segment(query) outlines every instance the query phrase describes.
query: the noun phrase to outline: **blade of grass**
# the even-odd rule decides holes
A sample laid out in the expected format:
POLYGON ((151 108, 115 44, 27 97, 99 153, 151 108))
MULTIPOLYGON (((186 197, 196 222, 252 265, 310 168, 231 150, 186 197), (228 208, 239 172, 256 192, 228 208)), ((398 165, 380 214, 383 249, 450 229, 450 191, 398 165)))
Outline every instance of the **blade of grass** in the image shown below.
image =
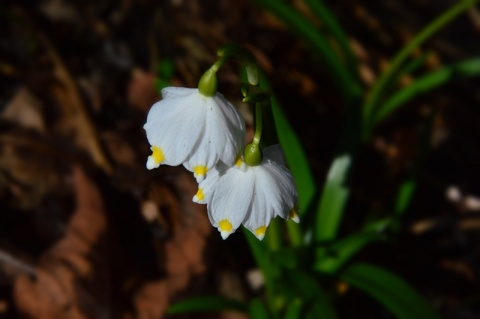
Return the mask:
POLYGON ((284 319, 296 319, 301 318, 302 303, 301 299, 293 299, 288 305, 285 312, 284 319))
POLYGON ((398 319, 410 319, 414 318, 431 319, 436 319, 440 318, 430 304, 425 301, 423 297, 401 278, 389 271, 380 267, 374 265, 363 263, 357 263, 349 266, 342 272, 341 277, 345 282, 365 292, 382 304, 395 315, 398 319))
POLYGON ((197 312, 208 312, 227 311, 225 310, 247 313, 248 309, 247 305, 242 302, 233 299, 227 298, 220 296, 202 296, 192 298, 178 302, 169 307, 167 311, 168 314, 177 314, 197 312))
POLYGON ((348 173, 350 169, 351 161, 351 156, 347 155, 342 155, 334 159, 328 174, 320 201, 315 224, 315 241, 321 243, 330 241, 335 238, 350 191, 346 181, 348 173))
POLYGON ((365 246, 375 241, 384 241, 388 238, 384 235, 371 231, 369 232, 360 232, 347 237, 339 241, 331 246, 326 248, 324 247, 318 248, 316 252, 316 259, 314 265, 314 269, 326 274, 333 274, 365 246))
POLYGON ((441 28, 443 27, 479 0, 463 0, 453 6, 424 28, 405 46, 401 50, 393 59, 386 71, 382 73, 380 77, 373 87, 364 105, 364 123, 368 123, 373 118, 375 118, 375 112, 379 102, 383 95, 387 84, 392 81, 392 77, 394 77, 398 70, 413 51, 441 28))
POLYGON ((333 14, 325 4, 322 0, 305 0, 305 2, 316 16, 318 17, 336 40, 346 58, 347 65, 350 69, 353 76, 356 76, 358 71, 357 72, 358 63, 356 58, 353 53, 349 43, 348 38, 346 34, 340 24, 335 18, 333 14))
POLYGON ((458 80, 476 76, 480 76, 480 58, 474 58, 469 60, 460 62, 450 66, 444 67, 421 77, 408 86, 400 90, 385 102, 375 115, 374 121, 371 124, 372 128, 403 105, 420 94, 426 93, 453 80, 458 80))
POLYGON ((289 289, 291 289, 290 293, 297 297, 301 298, 305 304, 306 312, 305 318, 315 318, 338 319, 338 316, 334 307, 328 295, 321 286, 316 278, 306 272, 299 270, 292 272, 287 272, 285 275, 285 280, 287 280, 289 289))
POLYGON ((250 302, 249 307, 249 317, 252 319, 269 319, 270 317, 267 310, 261 300, 257 299, 254 299, 250 302))
POLYGON ((400 68, 395 75, 391 77, 390 81, 385 84, 384 91, 385 96, 390 95, 391 91, 394 93, 393 89, 397 89, 397 85, 399 80, 403 77, 412 73, 424 64, 429 57, 429 53, 425 53, 419 57, 411 59, 413 60, 404 62, 407 64, 405 66, 400 68))
POLYGON ((258 240, 250 231, 243 227, 242 228, 243 232, 255 260, 263 275, 265 279, 266 285, 266 293, 268 300, 269 307, 274 311, 276 310, 274 287, 281 273, 278 265, 272 262, 270 253, 264 243, 258 240))
POLYGON ((301 39, 311 46, 314 51, 321 59, 323 63, 328 69, 330 77, 333 79, 348 104, 359 99, 362 93, 361 87, 346 67, 342 63, 341 59, 337 55, 328 42, 304 16, 303 16, 291 6, 283 1, 273 0, 254 0, 255 3, 263 7, 275 15, 295 34, 301 39))

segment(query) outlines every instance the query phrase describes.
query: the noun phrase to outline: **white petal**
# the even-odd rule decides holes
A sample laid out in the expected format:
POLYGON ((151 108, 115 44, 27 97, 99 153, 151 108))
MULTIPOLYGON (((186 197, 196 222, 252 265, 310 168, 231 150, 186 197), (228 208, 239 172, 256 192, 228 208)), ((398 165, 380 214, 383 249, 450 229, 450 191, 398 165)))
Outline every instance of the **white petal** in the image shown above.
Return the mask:
POLYGON ((252 200, 252 206, 250 212, 246 215, 244 220, 243 225, 248 229, 260 240, 264 238, 266 230, 270 223, 271 219, 275 217, 275 214, 272 206, 269 204, 265 195, 265 190, 259 188, 259 186, 256 182, 254 196, 252 200))
POLYGON ((223 237, 227 236, 234 232, 241 224, 248 212, 251 206, 251 201, 253 196, 255 175, 252 169, 245 172, 240 171, 234 167, 227 170, 218 180, 213 187, 212 193, 208 207, 209 218, 214 227, 218 227, 221 232, 223 237), (222 221, 228 221, 232 228, 224 231, 221 226, 222 221))
POLYGON ((289 218, 289 212, 297 204, 298 195, 293 177, 288 169, 273 162, 267 163, 260 165, 262 169, 257 171, 257 185, 261 186, 265 191, 265 195, 272 206, 276 216, 279 216, 286 219, 289 218))
MULTIPOLYGON (((151 145, 161 148, 165 156, 164 164, 171 165, 178 165, 184 162, 204 130, 206 113, 206 102, 204 97, 199 94, 196 90, 187 89, 194 93, 181 96, 165 94, 171 98, 166 98, 155 104, 150 111, 147 118, 147 122, 144 127, 147 133, 147 137, 151 145)), ((165 91, 170 93, 170 90, 165 91)))
POLYGON ((245 141, 245 123, 241 115, 232 104, 221 95, 219 94, 213 97, 213 101, 209 101, 207 118, 208 134, 211 138, 211 142, 217 146, 216 152, 221 160, 228 165, 232 165, 235 161, 239 152, 243 148, 245 141))
POLYGON ((264 158, 267 161, 271 161, 275 162, 280 165, 285 166, 286 166, 286 159, 282 149, 280 145, 279 144, 275 144, 267 147, 262 150, 264 158))
MULTIPOLYGON (((193 172, 199 184, 205 177, 206 173, 212 169, 219 160, 216 149, 224 146, 220 145, 216 145, 212 142, 210 137, 208 133, 202 135, 195 145, 194 150, 186 160, 184 163, 185 168, 193 172), (204 169, 197 169, 202 168, 204 169)), ((209 130, 207 124, 206 129, 207 133, 209 130)))
POLYGON ((198 88, 194 88, 174 87, 166 87, 161 90, 162 97, 163 99, 170 98, 172 98, 184 96, 198 93, 198 88))

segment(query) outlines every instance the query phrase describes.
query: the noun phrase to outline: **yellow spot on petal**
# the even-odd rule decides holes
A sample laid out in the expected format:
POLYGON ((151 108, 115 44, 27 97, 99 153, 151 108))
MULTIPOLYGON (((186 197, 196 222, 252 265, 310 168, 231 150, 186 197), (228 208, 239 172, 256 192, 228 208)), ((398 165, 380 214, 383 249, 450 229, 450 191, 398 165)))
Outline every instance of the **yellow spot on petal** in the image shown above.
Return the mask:
POLYGON ((199 188, 195 196, 196 196, 198 201, 202 201, 204 199, 204 195, 203 190, 202 188, 199 188))
POLYGON ((239 156, 236 161, 235 165, 240 168, 241 167, 243 162, 240 156, 239 156))
POLYGON ((228 220, 224 219, 219 222, 219 228, 221 232, 228 232, 228 233, 232 231, 233 227, 231 223, 228 220))
POLYGON ((293 220, 294 222, 298 223, 300 220, 300 218, 299 218, 297 210, 298 210, 297 205, 295 205, 289 212, 289 218, 293 220))
POLYGON ((154 160, 156 164, 158 164, 162 163, 165 159, 165 157, 163 151, 160 147, 154 146, 151 147, 152 153, 152 157, 154 160))
POLYGON ((267 229, 267 227, 266 226, 262 226, 256 229, 255 230, 255 235, 258 237, 262 237, 264 236, 267 229))
POLYGON ((203 176, 207 173, 208 169, 207 167, 202 165, 198 165, 198 166, 193 167, 193 169, 195 176, 199 176, 197 175, 203 176))

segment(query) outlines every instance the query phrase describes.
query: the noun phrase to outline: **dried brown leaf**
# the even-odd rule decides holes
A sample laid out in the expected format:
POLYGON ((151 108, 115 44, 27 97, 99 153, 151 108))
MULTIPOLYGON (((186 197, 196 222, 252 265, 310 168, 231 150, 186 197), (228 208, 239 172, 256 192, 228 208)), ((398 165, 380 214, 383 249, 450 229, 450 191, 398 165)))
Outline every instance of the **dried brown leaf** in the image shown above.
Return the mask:
POLYGON ((60 318, 65 319, 104 318, 108 317, 109 284, 107 243, 105 236, 107 229, 107 222, 102 199, 98 189, 85 175, 79 168, 74 168, 74 179, 76 191, 77 208, 69 224, 65 236, 44 255, 38 269, 36 278, 32 278, 25 275, 17 277, 14 287, 14 298, 20 314, 25 318, 48 319, 60 318))

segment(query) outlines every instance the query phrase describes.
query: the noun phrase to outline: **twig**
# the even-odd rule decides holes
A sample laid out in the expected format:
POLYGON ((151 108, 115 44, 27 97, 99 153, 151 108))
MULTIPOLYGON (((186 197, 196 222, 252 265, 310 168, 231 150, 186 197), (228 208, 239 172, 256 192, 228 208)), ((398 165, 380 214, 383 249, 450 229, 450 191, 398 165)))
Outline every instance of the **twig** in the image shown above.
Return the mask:
POLYGON ((86 107, 81 97, 76 84, 66 66, 58 54, 47 36, 38 30, 37 32, 54 66, 54 70, 57 77, 65 87, 65 89, 70 97, 73 110, 74 123, 76 123, 76 132, 81 138, 79 141, 91 155, 94 162, 107 173, 112 173, 112 166, 105 155, 101 145, 95 128, 86 112, 86 107))

